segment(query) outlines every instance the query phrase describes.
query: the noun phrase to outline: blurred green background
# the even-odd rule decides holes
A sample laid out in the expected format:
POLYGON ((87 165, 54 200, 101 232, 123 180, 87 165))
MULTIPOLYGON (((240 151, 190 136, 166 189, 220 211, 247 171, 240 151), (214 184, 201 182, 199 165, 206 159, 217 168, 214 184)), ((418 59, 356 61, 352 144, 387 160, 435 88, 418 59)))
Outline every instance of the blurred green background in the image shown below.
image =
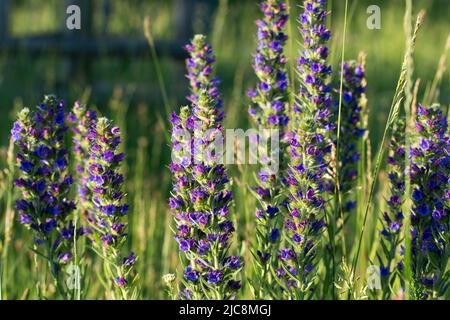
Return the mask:
MULTIPOLYGON (((162 100, 150 53, 146 56, 123 55, 119 57, 95 57, 89 62, 88 75, 80 81, 77 70, 68 69, 66 58, 53 53, 30 56, 25 50, 12 53, 0 52, 0 106, 2 114, 1 126, 9 126, 11 118, 15 115, 13 110, 14 102, 26 105, 34 104, 46 93, 64 94, 64 98, 70 103, 83 96, 87 89, 92 90, 89 102, 105 109, 116 90, 122 90, 122 97, 129 103, 128 118, 133 123, 136 107, 144 103, 149 112, 148 119, 150 123, 156 120, 155 113, 161 110, 162 100)), ((376 122, 375 128, 382 122, 391 98, 399 71, 404 47, 403 23, 404 1, 370 0, 350 0, 350 20, 348 32, 346 59, 357 58, 359 50, 368 53, 367 73, 369 84, 369 96, 372 112, 371 122, 376 122), (381 30, 370 30, 366 27, 367 7, 374 4, 381 8, 381 30)), ((222 79, 222 88, 229 114, 246 110, 246 101, 242 93, 255 81, 251 67, 251 55, 255 48, 255 20, 260 12, 255 0, 204 0, 188 14, 194 17, 193 28, 194 33, 206 33, 213 44, 217 58, 217 72, 222 79), (214 3, 212 10, 206 6, 208 2, 214 3)), ((166 0, 110 0, 108 23, 104 20, 103 0, 93 1, 93 35, 100 38, 113 35, 135 38, 143 38, 143 20, 146 15, 150 16, 154 37, 178 44, 187 39, 177 39, 176 17, 174 1, 166 0)), ((412 0, 416 11, 423 8, 428 11, 424 26, 419 35, 416 53, 416 77, 422 79, 422 90, 434 76, 439 58, 443 51, 447 37, 450 31, 448 19, 450 8, 447 0, 412 0)), ((64 28, 66 15, 63 1, 16 0, 10 2, 10 33, 16 37, 57 32, 64 28)), ((160 56, 166 85, 173 109, 186 102, 187 81, 184 76, 183 61, 160 56)), ((335 67, 340 58, 344 0, 329 1, 332 12, 331 27, 334 33, 332 57, 335 67)), ((297 54, 299 36, 295 28, 301 1, 290 0, 292 11, 291 21, 293 30, 291 37, 293 44, 287 51, 293 62, 297 54)), ((442 102, 449 101, 448 75, 442 85, 442 102)), ((8 138, 2 130, 0 142, 5 144, 8 138)), ((236 119, 229 117, 234 126, 236 119)), ((239 117, 243 122, 247 117, 239 117)))
MULTIPOLYGON (((138 55, 124 53, 120 55, 65 56, 53 51, 36 54, 25 50, 7 51, 3 46, 0 55, 0 160, 3 167, 12 121, 21 107, 36 105, 46 93, 57 93, 71 105, 76 99, 95 107, 116 120, 126 134, 128 190, 133 211, 130 217, 130 245, 140 256, 140 269, 145 298, 162 298, 161 274, 175 271, 177 260, 176 246, 169 229, 170 216, 166 206, 170 177, 166 169, 171 155, 165 135, 167 122, 154 62, 148 50, 138 55)), ((216 70, 222 81, 220 88, 223 93, 227 128, 248 128, 246 90, 256 82, 252 69, 252 54, 256 47, 256 26, 254 22, 260 15, 257 0, 204 0, 194 7, 186 6, 187 16, 192 17, 192 32, 206 34, 213 45, 217 59, 216 70)), ((405 45, 403 22, 405 3, 400 0, 350 0, 345 59, 357 59, 359 51, 367 52, 368 95, 370 110, 369 124, 372 147, 376 147, 384 126, 399 74, 405 45), (381 8, 381 30, 370 30, 366 27, 367 7, 374 4, 381 8)), ((179 47, 190 38, 179 28, 180 1, 160 0, 111 0, 105 11, 105 1, 92 1, 92 36, 103 40, 115 37, 144 41, 143 21, 146 15, 150 17, 152 34, 156 40, 179 47)), ((434 77, 450 31, 450 8, 448 0, 413 0, 414 13, 426 8, 427 14, 423 28, 418 36, 415 60, 415 77, 421 79, 421 95, 434 77)), ((20 38, 61 32, 64 28, 66 16, 64 2, 57 0, 10 0, 9 20, 10 36, 20 38)), ((178 110, 180 106, 187 103, 185 98, 188 89, 183 60, 161 53, 159 59, 171 110, 178 110)), ((21 272, 21 268, 32 267, 29 251, 20 249, 26 246, 28 234, 16 225, 13 240, 14 269, 11 273, 11 297, 16 298, 24 295, 34 275, 21 272)), ((252 229, 250 208, 252 201, 245 190, 244 182, 249 174, 235 167, 231 168, 236 187, 242 191, 236 196, 240 239, 244 240, 240 248, 244 253, 249 240, 243 236, 252 229)), ((335 70, 340 60, 344 5, 344 0, 329 0, 331 14, 330 24, 333 34, 331 57, 335 70)), ((291 63, 295 63, 300 41, 297 24, 301 1, 290 0, 291 10, 290 41, 286 49, 291 63)), ((439 101, 448 107, 450 95, 450 79, 448 71, 443 77, 439 101)), ((99 297, 101 288, 92 285, 88 297, 99 297)), ((0 227, 3 223, 3 212, 0 211, 0 227)), ((334 73, 334 83, 338 83, 338 74, 334 73)), ((0 228, 1 240, 4 228, 0 228)))

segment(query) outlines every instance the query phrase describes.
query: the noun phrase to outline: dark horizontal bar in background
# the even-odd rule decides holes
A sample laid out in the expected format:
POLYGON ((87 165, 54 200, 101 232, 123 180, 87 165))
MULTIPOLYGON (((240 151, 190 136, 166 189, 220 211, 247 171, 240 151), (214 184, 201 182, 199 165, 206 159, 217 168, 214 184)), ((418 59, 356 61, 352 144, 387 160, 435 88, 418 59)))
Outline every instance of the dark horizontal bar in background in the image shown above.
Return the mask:
MULTIPOLYGON (((15 38, 0 39, 0 54, 7 53, 24 53, 34 55, 54 53, 67 56, 80 55, 97 57, 100 56, 145 56, 150 54, 149 44, 145 38, 136 38, 108 36, 99 38, 77 37, 69 37, 62 35, 41 35, 34 36, 15 38)), ((173 41, 155 40, 155 46, 156 50, 160 56, 167 56, 180 61, 188 56, 183 48, 184 43, 178 43, 173 41)))

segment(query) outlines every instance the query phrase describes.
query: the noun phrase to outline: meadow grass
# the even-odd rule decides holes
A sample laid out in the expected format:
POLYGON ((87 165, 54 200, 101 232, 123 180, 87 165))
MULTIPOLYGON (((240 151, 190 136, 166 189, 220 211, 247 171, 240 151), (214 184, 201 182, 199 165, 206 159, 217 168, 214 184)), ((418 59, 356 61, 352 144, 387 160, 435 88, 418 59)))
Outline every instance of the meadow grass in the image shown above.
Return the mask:
MULTIPOLYGON (((49 56, 31 57, 24 52, 14 57, 0 54, 0 110, 3 115, 0 120, 0 242, 1 263, 0 272, 0 299, 34 299, 53 294, 56 288, 44 286, 48 280, 45 275, 36 273, 42 266, 29 249, 30 235, 18 224, 12 207, 16 191, 12 187, 14 164, 9 136, 12 122, 21 106, 34 104, 46 93, 61 90, 61 82, 67 89, 67 101, 78 99, 94 106, 113 119, 121 127, 124 137, 123 149, 128 155, 125 168, 128 196, 131 203, 128 246, 138 253, 137 269, 140 275, 141 293, 143 299, 167 299, 162 275, 179 271, 177 246, 172 233, 172 218, 167 205, 171 177, 167 167, 170 157, 167 114, 184 104, 187 84, 182 63, 158 55, 152 50, 146 59, 101 58, 91 67, 92 79, 84 84, 75 83, 63 72, 65 60, 49 56)), ((364 279, 366 267, 375 260, 378 217, 383 210, 385 189, 384 155, 391 127, 399 113, 405 113, 407 119, 412 119, 414 100, 444 103, 448 115, 450 75, 446 74, 450 44, 448 18, 450 8, 445 0, 413 1, 405 16, 416 14, 421 7, 427 10, 427 18, 417 38, 415 30, 406 33, 407 42, 403 30, 404 5, 402 1, 363 0, 335 1, 329 3, 333 13, 329 24, 333 32, 332 49, 333 70, 337 70, 344 59, 357 58, 360 51, 366 52, 369 108, 365 118, 370 133, 360 142, 362 153, 358 178, 357 213, 351 227, 353 234, 345 234, 346 238, 356 240, 343 269, 332 282, 339 282, 338 294, 342 298, 364 298, 364 279), (382 30, 366 29, 366 9, 369 4, 379 4, 382 9, 382 30), (421 78, 421 85, 414 87, 414 79, 421 78)), ((255 46, 255 20, 258 14, 257 5, 250 1, 220 0, 209 35, 217 55, 217 74, 221 76, 226 115, 225 128, 248 128, 246 89, 256 81, 252 73, 251 56, 255 46)), ((135 7, 124 1, 114 1, 118 12, 110 20, 111 33, 144 35, 146 29, 151 49, 151 38, 169 38, 173 36, 170 1, 139 2, 135 7), (149 21, 144 29, 143 21, 149 21)), ((245 259, 244 279, 252 277, 253 270, 250 248, 254 240, 254 200, 248 188, 254 181, 254 168, 236 165, 229 168, 230 177, 234 180, 235 208, 237 215, 236 249, 245 259)), ((19 35, 55 30, 57 18, 53 10, 57 5, 57 1, 42 2, 30 1, 30 5, 15 5, 12 18, 13 33, 19 35), (24 20, 36 21, 32 25, 24 24, 24 20)), ((76 298, 105 298, 99 280, 101 263, 86 247, 83 241, 78 248, 78 254, 85 252, 82 284, 84 289, 74 294, 76 298)), ((295 61, 300 46, 296 33, 299 1, 290 0, 289 40, 286 53, 290 60, 291 86, 295 89, 295 61)), ((244 280, 241 298, 252 298, 251 289, 244 280)), ((342 78, 335 77, 334 84, 342 85, 342 78)))

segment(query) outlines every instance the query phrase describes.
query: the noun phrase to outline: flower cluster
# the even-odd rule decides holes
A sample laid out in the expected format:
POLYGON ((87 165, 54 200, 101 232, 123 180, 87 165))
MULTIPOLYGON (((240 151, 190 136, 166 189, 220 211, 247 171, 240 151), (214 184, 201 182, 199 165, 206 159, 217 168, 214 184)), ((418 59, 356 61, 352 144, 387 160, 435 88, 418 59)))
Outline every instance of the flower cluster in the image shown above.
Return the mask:
POLYGON ((280 250, 280 259, 283 265, 278 270, 278 276, 284 279, 284 290, 290 297, 299 298, 308 298, 316 269, 318 247, 324 227, 324 194, 327 190, 326 170, 328 162, 327 156, 331 150, 331 132, 335 128, 331 121, 331 91, 330 80, 331 68, 327 63, 328 51, 327 42, 330 38, 330 31, 325 27, 326 13, 326 1, 304 1, 304 12, 300 17, 301 26, 300 30, 304 40, 304 49, 298 61, 298 68, 301 84, 299 99, 294 107, 293 132, 286 135, 286 139, 290 144, 289 149, 290 163, 287 179, 289 198, 288 210, 290 215, 285 219, 284 226, 286 241, 286 247, 280 250))
POLYGON ((87 110, 85 106, 81 105, 79 102, 75 102, 72 112, 68 116, 68 122, 72 125, 73 139, 73 153, 75 157, 76 165, 76 169, 78 180, 77 186, 80 203, 86 211, 90 208, 92 201, 92 195, 87 187, 88 175, 86 168, 89 157, 89 148, 88 131, 91 126, 95 125, 97 118, 97 113, 92 110, 87 110))
POLYGON ((258 45, 254 60, 253 68, 259 80, 257 87, 248 91, 248 95, 253 104, 249 107, 249 113, 256 123, 264 128, 282 129, 288 124, 288 116, 286 115, 288 107, 288 83, 286 67, 287 60, 283 48, 288 36, 283 31, 288 20, 287 10, 287 6, 285 2, 280 0, 267 0, 261 2, 260 6, 265 18, 261 20, 258 19, 256 23, 258 27, 258 45))
POLYGON ((343 195, 343 210, 346 214, 344 217, 345 221, 348 215, 356 206, 354 190, 358 176, 358 166, 360 158, 359 144, 365 132, 362 119, 362 115, 366 106, 367 99, 365 94, 366 88, 365 67, 363 62, 351 61, 343 64, 343 80, 342 101, 341 116, 340 139, 343 143, 340 144, 339 153, 340 171, 339 175, 340 191, 343 195))
POLYGON ((68 153, 65 147, 65 136, 68 128, 65 123, 64 103, 53 96, 46 96, 43 102, 33 110, 26 108, 19 113, 18 121, 15 122, 11 133, 18 150, 16 158, 20 173, 20 177, 15 181, 15 185, 22 191, 22 198, 16 201, 16 208, 20 215, 20 222, 33 230, 37 251, 48 259, 53 277, 58 281, 61 266, 72 260, 73 238, 76 234, 71 218, 72 211, 76 208, 74 202, 69 199, 70 188, 73 182, 72 176, 68 172, 68 153))
MULTIPOLYGON (((176 157, 182 161, 173 162, 170 167, 173 175, 174 186, 169 203, 171 209, 175 211, 175 217, 177 228, 175 237, 179 245, 180 250, 185 253, 187 260, 184 275, 186 282, 186 289, 183 293, 185 298, 200 299, 204 298, 229 299, 240 286, 232 277, 241 269, 241 260, 235 256, 227 257, 227 251, 234 228, 229 212, 232 199, 229 182, 224 166, 211 164, 205 161, 198 162, 195 157, 187 159, 176 157)), ((200 119, 208 119, 212 120, 210 124, 202 122, 202 131, 214 126, 219 134, 221 130, 220 125, 215 123, 213 114, 214 102, 205 90, 199 96, 199 104, 194 107, 193 117, 200 121, 200 119)), ((190 108, 183 108, 179 117, 172 115, 173 132, 173 149, 176 153, 178 145, 191 143, 191 141, 177 140, 176 131, 187 130, 190 112, 190 108)), ((201 138, 203 143, 208 144, 212 142, 215 134, 201 138)))
POLYGON ((122 249, 127 240, 127 223, 125 219, 129 208, 125 201, 125 194, 123 190, 124 178, 120 171, 121 163, 126 155, 117 151, 121 140, 119 128, 113 126, 112 122, 106 118, 100 118, 88 128, 89 152, 89 157, 86 168, 88 175, 86 186, 91 194, 92 206, 88 219, 90 226, 89 237, 92 241, 93 248, 104 260, 106 270, 116 298, 129 299, 136 295, 134 284, 136 277, 133 267, 136 261, 136 256, 132 253, 126 257, 121 256, 122 249))
POLYGON ((412 194, 413 207, 411 215, 412 261, 412 269, 415 279, 414 294, 416 298, 435 298, 443 293, 449 285, 445 275, 445 267, 448 261, 448 243, 450 199, 450 145, 446 115, 442 113, 439 106, 426 107, 418 105, 416 127, 418 137, 415 145, 411 150, 411 183, 413 187, 412 194))
POLYGON ((383 289, 383 298, 389 299, 391 293, 390 286, 394 278, 403 271, 403 263, 399 257, 405 248, 401 245, 403 236, 402 234, 404 215, 402 210, 402 206, 404 201, 406 160, 405 154, 405 120, 401 117, 397 122, 390 144, 389 156, 388 160, 389 168, 389 181, 390 195, 387 203, 388 207, 387 211, 383 213, 382 222, 381 238, 382 246, 383 254, 378 256, 380 265, 380 271, 383 289))
POLYGON ((332 106, 331 87, 330 83, 332 68, 327 62, 329 52, 327 44, 331 37, 331 32, 326 27, 325 22, 328 14, 326 10, 327 0, 308 0, 304 2, 304 13, 300 15, 300 32, 303 38, 303 50, 298 61, 298 70, 300 77, 301 86, 300 91, 300 103, 294 104, 294 111, 296 116, 295 121, 305 113, 312 117, 316 122, 315 126, 326 133, 327 137, 331 136, 336 127, 332 121, 332 106))
MULTIPOLYGON (((212 95, 208 85, 196 92, 195 81, 191 86, 196 95, 191 107, 182 107, 180 115, 172 114, 171 121, 173 126, 172 137, 172 161, 170 168, 173 175, 173 189, 169 204, 175 215, 176 229, 175 238, 178 242, 180 251, 184 253, 183 265, 184 269, 183 280, 185 289, 180 292, 180 296, 185 299, 228 299, 233 298, 240 287, 240 282, 235 279, 242 266, 242 260, 236 256, 228 256, 228 250, 235 227, 229 212, 232 202, 231 184, 228 178, 224 165, 216 158, 221 156, 209 154, 208 159, 200 155, 204 153, 206 147, 222 136, 221 116, 218 109, 218 95, 212 95), (195 150, 185 154, 186 146, 190 151, 192 145, 195 150)), ((204 41, 204 36, 196 36, 193 41, 190 61, 203 56, 204 48, 211 48, 199 40, 204 41)), ((203 66, 214 60, 209 56, 208 61, 197 61, 196 64, 203 66)))
MULTIPOLYGON (((282 138, 288 122, 287 110, 289 102, 288 83, 286 67, 286 58, 283 48, 288 36, 283 31, 288 20, 286 2, 279 0, 267 0, 261 2, 260 6, 265 18, 257 20, 258 32, 258 45, 254 60, 253 68, 259 80, 257 87, 248 91, 248 95, 251 100, 251 105, 248 110, 255 124, 261 128, 278 130, 282 138)), ((271 288, 270 268, 276 261, 276 253, 280 241, 279 218, 281 214, 279 207, 282 201, 283 181, 282 175, 270 172, 262 166, 258 173, 258 184, 254 189, 259 204, 256 213, 257 230, 256 235, 257 240, 255 254, 255 273, 259 280, 259 288, 258 293, 261 297, 268 293, 262 287, 264 282, 271 288)), ((285 161, 280 158, 281 172, 285 169, 283 165, 285 161)), ((280 157, 284 157, 284 148, 280 152, 280 157)))
POLYGON ((203 90, 207 90, 209 94, 216 102, 216 108, 221 108, 222 102, 218 88, 220 81, 218 77, 212 77, 213 70, 212 66, 215 61, 215 58, 213 54, 211 45, 207 44, 205 35, 195 35, 191 43, 185 46, 186 49, 189 54, 189 58, 186 60, 187 72, 187 77, 189 81, 191 93, 188 97, 189 101, 194 104, 198 101, 199 93, 203 90))

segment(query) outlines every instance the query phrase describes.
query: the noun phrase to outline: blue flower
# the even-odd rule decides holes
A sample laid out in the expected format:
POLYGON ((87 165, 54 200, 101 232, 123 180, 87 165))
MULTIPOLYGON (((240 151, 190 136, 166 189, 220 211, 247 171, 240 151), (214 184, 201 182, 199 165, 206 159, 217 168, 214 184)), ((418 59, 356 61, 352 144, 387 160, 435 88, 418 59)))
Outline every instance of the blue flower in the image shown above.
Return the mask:
POLYGON ((123 277, 118 277, 115 279, 115 283, 120 287, 124 287, 128 284, 127 280, 123 277))
POLYGON ((380 273, 381 277, 388 277, 390 274, 389 268, 388 267, 380 266, 380 273))
POLYGON ((184 274, 184 278, 189 281, 196 283, 199 278, 199 272, 195 270, 193 270, 189 265, 185 270, 184 274))
POLYGON ((137 259, 137 257, 133 252, 128 256, 123 259, 123 265, 129 267, 134 265, 137 259))
POLYGON ((390 226, 391 231, 395 233, 399 231, 401 227, 401 224, 398 222, 393 222, 390 226))
POLYGON ((280 211, 279 210, 277 207, 273 207, 269 205, 266 210, 266 212, 270 217, 274 217, 273 216, 280 211))
POLYGON ((278 228, 274 228, 274 230, 273 228, 270 234, 270 241, 273 242, 277 242, 279 240, 280 236, 280 232, 278 228))
POLYGON ((424 196, 422 191, 418 189, 414 189, 413 194, 412 192, 412 197, 414 201, 418 202, 422 200, 424 196))
POLYGON ((11 131, 11 135, 13 139, 13 142, 15 142, 19 141, 22 137, 23 128, 22 127, 19 122, 15 122, 11 131))
POLYGON ((20 214, 20 218, 19 219, 21 224, 31 224, 33 220, 31 216, 26 214, 20 214))
POLYGON ((55 120, 55 124, 59 125, 60 126, 64 124, 65 118, 64 112, 61 109, 56 115, 55 120))
POLYGON ((44 160, 48 158, 50 154, 50 148, 44 145, 40 145, 36 151, 36 155, 41 159, 44 160))
POLYGON ((213 270, 207 274, 206 278, 208 283, 215 284, 219 284, 222 280, 223 276, 223 272, 220 270, 213 270))
POLYGON ((64 158, 60 158, 56 159, 55 163, 58 169, 63 169, 67 167, 67 160, 64 158))
POLYGON ((225 265, 227 268, 236 269, 240 268, 241 266, 242 265, 238 256, 231 256, 226 260, 225 265))
POLYGON ((22 161, 21 166, 20 164, 20 169, 26 173, 31 173, 32 169, 33 171, 34 165, 34 164, 28 161, 22 161))
POLYGON ((181 251, 186 252, 190 250, 190 245, 188 241, 184 240, 180 240, 179 243, 180 250, 183 250, 181 251))
POLYGON ((416 208, 416 212, 420 214, 422 216, 426 216, 430 214, 430 210, 428 205, 425 203, 424 203, 420 205, 416 208))

